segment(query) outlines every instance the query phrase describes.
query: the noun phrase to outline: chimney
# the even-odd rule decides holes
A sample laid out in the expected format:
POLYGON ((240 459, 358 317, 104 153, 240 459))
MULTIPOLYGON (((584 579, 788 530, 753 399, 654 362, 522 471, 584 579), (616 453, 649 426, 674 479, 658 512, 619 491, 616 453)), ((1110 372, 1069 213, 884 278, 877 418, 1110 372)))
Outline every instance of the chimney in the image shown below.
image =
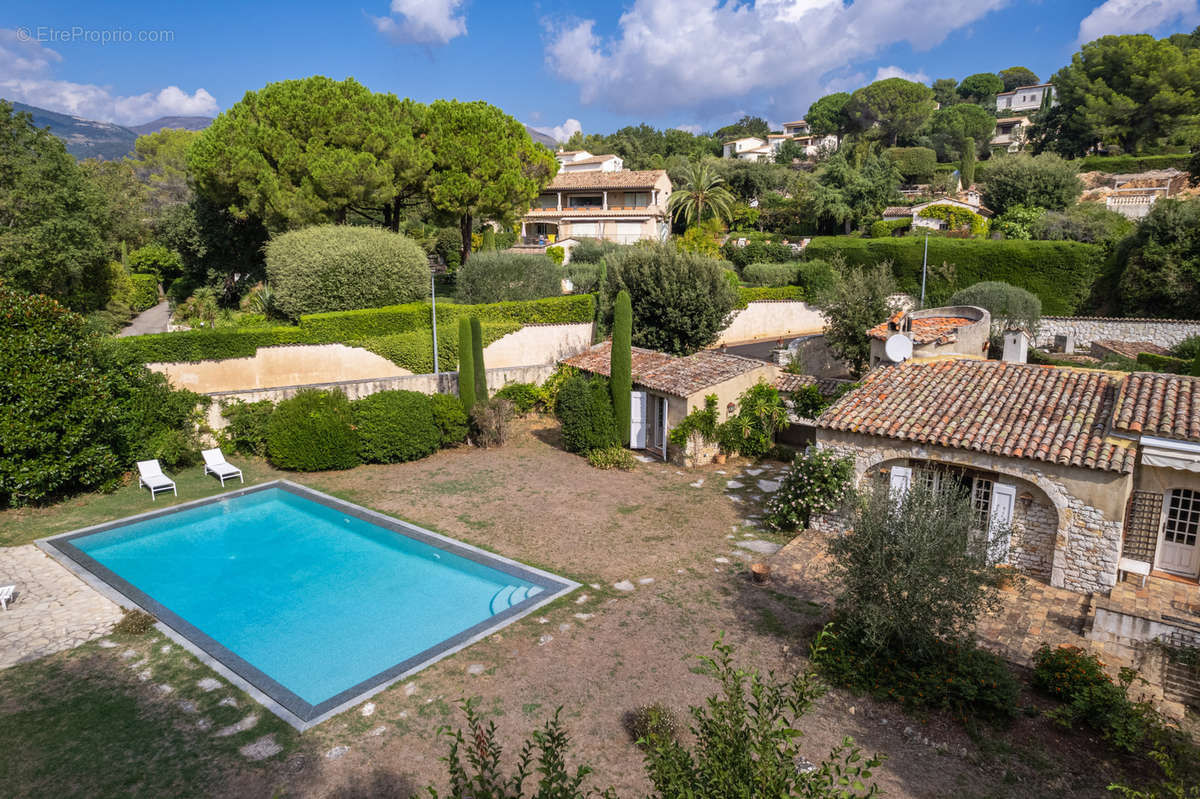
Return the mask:
POLYGON ((1027 363, 1029 338, 1024 330, 1016 329, 1005 330, 1002 359, 1004 362, 1027 363))

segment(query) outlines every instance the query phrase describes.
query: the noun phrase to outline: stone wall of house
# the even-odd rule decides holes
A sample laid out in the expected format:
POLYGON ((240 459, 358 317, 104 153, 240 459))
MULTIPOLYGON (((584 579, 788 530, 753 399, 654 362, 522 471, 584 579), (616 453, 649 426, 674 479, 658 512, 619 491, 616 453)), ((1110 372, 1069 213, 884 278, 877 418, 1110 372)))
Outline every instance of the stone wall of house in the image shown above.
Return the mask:
POLYGON ((1169 349, 1189 336, 1200 334, 1200 320, 1191 320, 1085 317, 1066 317, 1048 316, 1041 319, 1035 343, 1041 347, 1052 347, 1056 335, 1073 335, 1076 351, 1087 350, 1093 341, 1111 339, 1122 341, 1139 341, 1150 342, 1169 349))
MULTIPOLYGON (((1009 559, 1012 564, 1054 585, 1083 593, 1108 592, 1115 583, 1121 543, 1124 509, 1133 482, 1130 475, 1060 466, 1027 459, 1008 458, 935 446, 907 445, 899 441, 864 435, 817 429, 817 442, 822 448, 831 449, 855 460, 856 482, 868 477, 884 479, 879 470, 908 459, 924 460, 998 473, 1018 484, 1018 498, 1026 491, 1033 496, 1027 508, 1019 499, 1014 509, 1014 522, 1022 529, 1014 530, 1009 559)), ((814 521, 813 527, 825 533, 845 529, 846 518, 833 514, 814 521)))
MULTIPOLYGON (((276 403, 294 396, 301 390, 309 389, 342 391, 352 400, 387 390, 407 390, 430 394, 438 393, 457 394, 458 389, 457 372, 442 372, 438 374, 411 374, 399 376, 245 390, 214 392, 207 394, 213 401, 209 407, 207 421, 210 428, 215 431, 225 427, 227 422, 221 414, 221 404, 239 401, 250 403, 266 399, 276 403)), ((487 385, 491 394, 511 381, 541 383, 555 371, 554 365, 487 368, 487 385)))

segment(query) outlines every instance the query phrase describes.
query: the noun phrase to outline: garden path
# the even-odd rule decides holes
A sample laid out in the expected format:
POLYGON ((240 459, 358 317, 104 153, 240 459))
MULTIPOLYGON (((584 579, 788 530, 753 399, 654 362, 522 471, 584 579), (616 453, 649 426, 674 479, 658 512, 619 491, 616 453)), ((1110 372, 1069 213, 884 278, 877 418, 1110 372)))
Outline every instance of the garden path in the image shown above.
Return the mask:
POLYGON ((164 300, 156 305, 133 318, 127 326, 115 334, 118 337, 142 335, 167 332, 170 314, 168 301, 164 300))

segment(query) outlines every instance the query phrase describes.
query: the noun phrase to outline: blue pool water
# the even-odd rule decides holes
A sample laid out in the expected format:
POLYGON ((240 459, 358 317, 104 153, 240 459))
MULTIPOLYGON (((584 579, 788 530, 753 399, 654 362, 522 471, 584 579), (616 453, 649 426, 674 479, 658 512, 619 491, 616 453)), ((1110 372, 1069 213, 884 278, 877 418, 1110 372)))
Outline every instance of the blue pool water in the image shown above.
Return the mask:
POLYGON ((276 487, 74 538, 70 544, 312 706, 317 706, 545 590, 541 586, 276 487))

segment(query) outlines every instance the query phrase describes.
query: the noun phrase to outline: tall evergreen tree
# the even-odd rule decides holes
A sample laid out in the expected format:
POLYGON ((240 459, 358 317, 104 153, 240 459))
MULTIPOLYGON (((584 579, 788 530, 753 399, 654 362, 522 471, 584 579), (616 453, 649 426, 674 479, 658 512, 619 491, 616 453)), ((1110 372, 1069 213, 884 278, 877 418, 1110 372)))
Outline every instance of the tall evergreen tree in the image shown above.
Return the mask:
POLYGON ((474 353, 471 320, 462 316, 459 320, 458 343, 458 392, 465 411, 469 414, 476 399, 474 353))
POLYGON ((975 169, 975 139, 968 137, 964 139, 963 150, 960 165, 960 177, 963 188, 967 189, 974 183, 975 169))
POLYGON ((483 353, 481 324, 477 316, 471 316, 469 321, 470 327, 471 344, 474 373, 474 388, 477 401, 486 401, 488 397, 488 391, 486 379, 486 370, 483 353))
POLYGON ((632 321, 631 297, 626 290, 621 290, 615 300, 611 351, 610 388, 612 394, 615 420, 618 433, 623 444, 629 446, 631 438, 631 396, 632 384, 631 361, 632 321))

